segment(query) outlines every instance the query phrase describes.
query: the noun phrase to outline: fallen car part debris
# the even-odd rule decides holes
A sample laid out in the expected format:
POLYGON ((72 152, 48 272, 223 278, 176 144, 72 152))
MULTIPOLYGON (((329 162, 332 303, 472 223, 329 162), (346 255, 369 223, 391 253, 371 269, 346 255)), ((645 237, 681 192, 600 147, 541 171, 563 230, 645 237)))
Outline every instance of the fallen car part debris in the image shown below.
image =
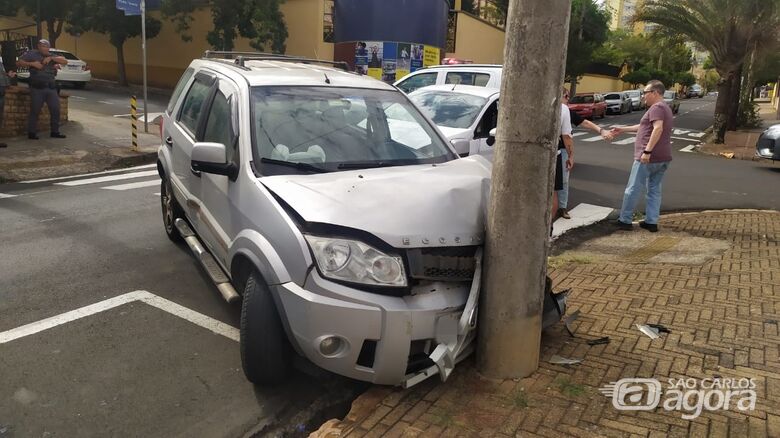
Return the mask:
POLYGON ((650 325, 636 324, 637 327, 641 332, 645 334, 652 339, 656 339, 660 338, 658 329, 648 326, 650 325))
POLYGON ((554 355, 550 358, 549 363, 553 364, 562 365, 571 365, 578 364, 582 362, 582 359, 576 359, 566 358, 558 355, 554 355))
POLYGON ((735 155, 734 153, 730 152, 721 152, 719 155, 723 157, 728 159, 732 159, 735 155))
POLYGON ((580 312, 581 311, 577 310, 570 315, 563 319, 563 322, 567 331, 571 337, 576 337, 570 325, 574 321, 579 318, 580 312))
POLYGON ((600 338, 587 341, 587 344, 591 346, 597 345, 608 344, 610 343, 610 338, 608 337, 604 337, 600 338))
POLYGON ((657 330, 658 333, 671 333, 671 330, 664 326, 660 324, 645 324, 648 326, 657 330))

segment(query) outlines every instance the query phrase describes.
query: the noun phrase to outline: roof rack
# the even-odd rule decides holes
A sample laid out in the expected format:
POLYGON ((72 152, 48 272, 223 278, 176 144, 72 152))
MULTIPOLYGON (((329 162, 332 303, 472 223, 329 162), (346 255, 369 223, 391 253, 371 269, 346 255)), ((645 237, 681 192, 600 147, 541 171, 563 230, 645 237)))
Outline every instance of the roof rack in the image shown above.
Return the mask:
POLYGON ((225 51, 209 51, 204 51, 203 59, 229 60, 233 60, 235 64, 242 68, 246 68, 245 61, 273 61, 292 62, 308 64, 322 64, 334 66, 349 72, 349 65, 345 62, 340 62, 314 59, 303 57, 295 57, 286 55, 257 52, 225 51))

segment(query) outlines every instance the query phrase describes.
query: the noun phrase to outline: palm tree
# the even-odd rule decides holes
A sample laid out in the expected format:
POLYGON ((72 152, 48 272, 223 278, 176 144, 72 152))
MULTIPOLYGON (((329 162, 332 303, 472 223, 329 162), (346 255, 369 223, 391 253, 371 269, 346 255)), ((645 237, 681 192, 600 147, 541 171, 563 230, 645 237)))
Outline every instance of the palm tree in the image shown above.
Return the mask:
POLYGON ((729 122, 729 114, 739 106, 739 92, 743 65, 754 49, 777 43, 777 37, 780 27, 780 0, 647 0, 635 16, 634 20, 655 23, 671 31, 685 36, 710 51, 715 68, 721 76, 718 86, 718 97, 715 110, 714 129, 717 137, 716 142, 723 143, 729 122))

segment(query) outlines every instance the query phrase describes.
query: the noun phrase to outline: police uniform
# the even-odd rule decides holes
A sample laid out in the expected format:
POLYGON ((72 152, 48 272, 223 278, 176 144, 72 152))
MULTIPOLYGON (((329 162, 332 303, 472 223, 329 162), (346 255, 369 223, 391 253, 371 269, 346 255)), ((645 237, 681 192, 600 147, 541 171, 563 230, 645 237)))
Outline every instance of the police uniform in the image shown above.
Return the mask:
MULTIPOLYGON (((31 103, 30 111, 28 119, 28 134, 30 138, 37 138, 36 134, 38 123, 38 119, 44 103, 46 103, 50 113, 51 119, 51 132, 52 136, 60 136, 59 131, 60 107, 59 95, 56 85, 57 63, 51 60, 48 63, 44 64, 42 69, 29 68, 30 74, 29 83, 30 87, 31 103)), ((51 57, 54 55, 44 55, 37 50, 32 50, 25 53, 20 59, 26 62, 43 62, 46 57, 51 57)))

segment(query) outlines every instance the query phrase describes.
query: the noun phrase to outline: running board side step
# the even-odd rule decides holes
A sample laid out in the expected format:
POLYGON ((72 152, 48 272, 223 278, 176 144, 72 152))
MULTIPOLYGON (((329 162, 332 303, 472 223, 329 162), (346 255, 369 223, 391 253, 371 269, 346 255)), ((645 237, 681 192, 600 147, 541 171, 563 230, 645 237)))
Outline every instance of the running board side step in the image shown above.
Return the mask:
POLYGON ((232 303, 238 300, 240 297, 231 284, 229 279, 212 255, 205 249, 187 222, 180 218, 175 220, 175 226, 193 253, 199 261, 211 279, 215 284, 223 297, 228 303, 232 303))

